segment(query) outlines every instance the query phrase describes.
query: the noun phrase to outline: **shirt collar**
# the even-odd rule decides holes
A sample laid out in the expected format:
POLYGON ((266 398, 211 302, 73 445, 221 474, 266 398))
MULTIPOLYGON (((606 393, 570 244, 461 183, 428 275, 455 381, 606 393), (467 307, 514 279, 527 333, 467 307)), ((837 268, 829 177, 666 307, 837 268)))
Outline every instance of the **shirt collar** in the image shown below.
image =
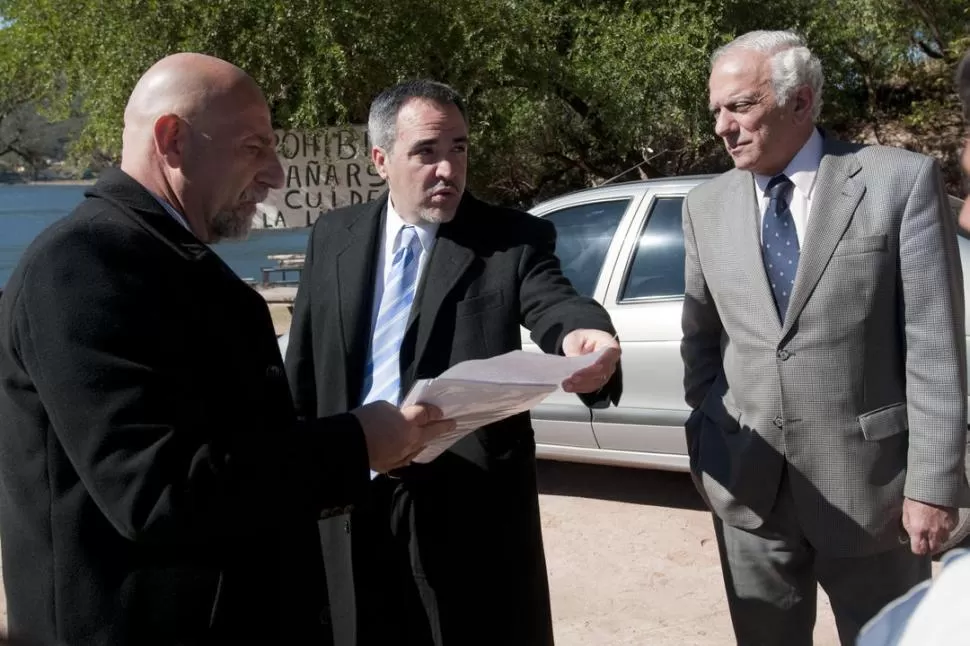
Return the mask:
MULTIPOLYGON (((399 234, 402 228, 411 225, 402 219, 394 207, 389 196, 387 203, 387 213, 385 233, 386 240, 390 243, 391 254, 398 248, 400 238, 399 234)), ((424 253, 430 251, 434 244, 439 224, 422 220, 413 225, 424 253)))
MULTIPOLYGON (((811 198, 822 157, 823 141, 819 131, 813 127, 811 136, 789 163, 782 172, 790 179, 797 190, 807 199, 811 198)), ((759 191, 759 195, 764 196, 769 182, 772 176, 755 174, 755 181, 759 191)))
POLYGON ((167 213, 187 230, 191 233, 192 232, 190 227, 183 215, 178 211, 168 202, 154 193, 151 193, 154 198, 158 201, 167 213))

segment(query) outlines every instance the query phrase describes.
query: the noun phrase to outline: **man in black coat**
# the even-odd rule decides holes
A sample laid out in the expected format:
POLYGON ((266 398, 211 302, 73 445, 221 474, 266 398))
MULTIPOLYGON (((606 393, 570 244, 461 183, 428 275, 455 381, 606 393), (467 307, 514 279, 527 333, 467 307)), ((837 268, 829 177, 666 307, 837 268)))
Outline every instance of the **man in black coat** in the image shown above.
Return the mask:
POLYGON ((283 181, 268 109, 259 89, 243 71, 222 60, 195 54, 176 54, 156 63, 135 86, 126 110, 121 170, 107 171, 74 212, 42 233, 24 254, 0 300, 0 528, 11 637, 28 643, 104 645, 251 643, 324 645, 331 640, 317 522, 355 502, 369 485, 368 467, 382 472, 406 462, 432 435, 454 428, 449 422, 427 423, 438 413, 420 406, 400 411, 385 403, 298 424, 267 307, 261 297, 233 274, 206 244, 247 233, 257 202, 283 181))
MULTIPOLYGON (((619 348, 609 316, 596 302, 579 296, 559 269, 553 225, 522 212, 488 205, 464 191, 469 135, 462 100, 450 87, 428 81, 412 81, 387 89, 372 103, 369 124, 374 166, 389 184, 389 194, 374 202, 336 211, 321 217, 313 228, 289 339, 287 367, 298 411, 305 416, 325 415, 383 397, 396 404, 419 378, 433 378, 458 362, 491 357, 520 348, 520 325, 524 325, 544 352, 576 355, 606 349, 599 361, 565 381, 564 390, 586 394, 587 403, 607 405, 620 397, 619 348), (397 336, 385 332, 384 314, 405 299, 397 336), (405 280, 414 288, 399 296, 405 280)), ((477 430, 428 464, 414 464, 374 479, 370 507, 357 506, 350 518, 330 521, 325 550, 332 594, 356 587, 356 607, 335 613, 339 643, 469 646, 540 646, 554 643, 538 506, 534 436, 527 412, 477 430), (352 552, 353 574, 337 581, 335 562, 352 552)))

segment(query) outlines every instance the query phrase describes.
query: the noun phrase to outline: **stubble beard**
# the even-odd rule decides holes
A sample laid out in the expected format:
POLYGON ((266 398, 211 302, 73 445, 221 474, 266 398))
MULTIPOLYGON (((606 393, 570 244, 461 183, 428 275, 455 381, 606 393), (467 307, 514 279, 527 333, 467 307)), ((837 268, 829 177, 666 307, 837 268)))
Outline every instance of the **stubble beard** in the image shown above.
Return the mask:
POLYGON ((450 210, 446 211, 438 208, 424 208, 419 210, 418 215, 420 219, 428 223, 435 224, 441 224, 449 222, 454 218, 456 210, 450 210))
POLYGON ((239 241, 247 238, 253 226, 253 219, 257 211, 255 207, 251 209, 242 209, 217 212, 209 221, 209 230, 214 243, 223 240, 232 240, 239 241))

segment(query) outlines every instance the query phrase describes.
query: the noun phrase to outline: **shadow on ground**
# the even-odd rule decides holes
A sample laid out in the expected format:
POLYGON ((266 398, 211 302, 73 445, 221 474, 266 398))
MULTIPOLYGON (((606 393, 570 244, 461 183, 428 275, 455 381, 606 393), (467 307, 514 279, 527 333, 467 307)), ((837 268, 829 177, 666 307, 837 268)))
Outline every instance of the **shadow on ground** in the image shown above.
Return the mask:
POLYGON ((537 468, 539 494, 569 496, 692 510, 705 510, 704 503, 696 491, 690 476, 686 473, 539 460, 537 468))

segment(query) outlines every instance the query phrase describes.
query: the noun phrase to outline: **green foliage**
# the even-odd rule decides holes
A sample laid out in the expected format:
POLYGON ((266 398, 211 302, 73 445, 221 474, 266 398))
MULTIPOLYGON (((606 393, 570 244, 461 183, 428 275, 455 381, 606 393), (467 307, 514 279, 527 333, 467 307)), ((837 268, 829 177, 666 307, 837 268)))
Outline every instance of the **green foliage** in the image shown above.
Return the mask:
POLYGON ((474 139, 471 185, 478 193, 503 202, 525 204, 572 188, 600 182, 628 170, 622 178, 720 170, 728 165, 706 109, 708 60, 713 49, 747 30, 793 28, 803 33, 823 61, 827 76, 823 122, 839 134, 928 150, 944 159, 955 181, 955 128, 959 128, 959 111, 951 83, 953 66, 970 42, 970 11, 965 0, 703 0, 467 0, 462 3, 355 0, 73 0, 0 0, 0 13, 10 25, 0 30, 0 90, 42 101, 48 115, 67 116, 79 109, 89 118, 74 146, 75 155, 118 158, 124 102, 139 75, 157 59, 175 51, 200 51, 225 58, 248 70, 264 89, 279 127, 312 128, 365 120, 370 99, 385 86, 405 78, 431 77, 453 85, 467 97, 474 139))

